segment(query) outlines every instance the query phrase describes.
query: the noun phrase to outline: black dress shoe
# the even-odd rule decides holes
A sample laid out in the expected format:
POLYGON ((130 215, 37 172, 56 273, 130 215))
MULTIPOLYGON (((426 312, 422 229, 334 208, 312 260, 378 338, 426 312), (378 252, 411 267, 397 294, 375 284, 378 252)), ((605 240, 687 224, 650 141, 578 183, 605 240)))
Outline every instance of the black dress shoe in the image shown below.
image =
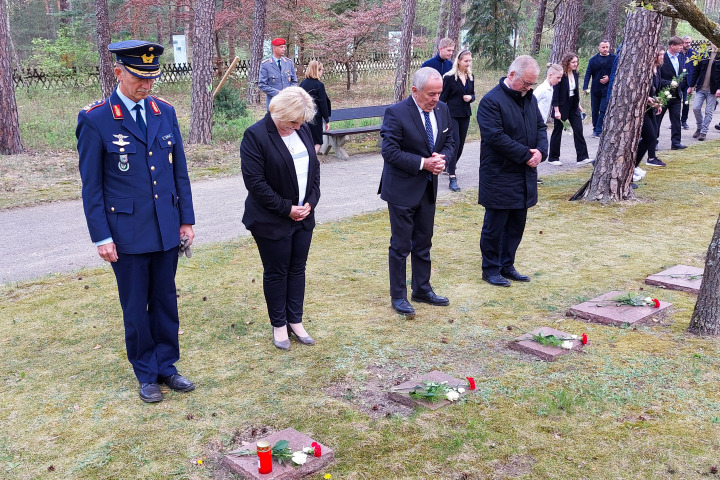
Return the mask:
POLYGON ((160 382, 166 385, 173 390, 181 392, 187 392, 191 391, 195 389, 195 385, 190 380, 178 373, 170 376, 164 377, 159 377, 160 382))
POLYGON ((415 316, 415 311, 412 305, 408 302, 406 298, 391 298, 391 304, 394 310, 399 314, 409 316, 415 316))
POLYGON ((681 144, 676 144, 671 146, 671 150, 681 150, 687 148, 685 145, 681 144))
POLYGON ((714 128, 718 130, 720 130, 720 123, 718 123, 714 128))
POLYGON ((505 287, 510 287, 511 285, 510 281, 509 281, 502 276, 498 274, 492 275, 487 275, 483 273, 482 278, 485 281, 491 284, 491 285, 505 287))
POLYGON ((686 123, 682 123, 682 128, 686 130, 690 129, 689 125, 685 122, 686 123))
POLYGON ((511 280, 523 282, 530 282, 530 277, 521 274, 513 267, 505 269, 501 269, 500 273, 504 277, 511 280))
POLYGON ((438 306, 445 306, 449 305, 449 300, 448 298, 436 295, 432 290, 426 293, 417 293, 413 292, 411 296, 411 300, 438 306))
POLYGON ((142 401, 148 403, 154 403, 159 402, 163 400, 163 395, 158 384, 159 383, 139 383, 139 395, 142 401))
POLYGON ((458 192, 462 190, 461 189, 458 184, 457 181, 456 177, 450 177, 449 180, 449 189, 454 192, 458 192))

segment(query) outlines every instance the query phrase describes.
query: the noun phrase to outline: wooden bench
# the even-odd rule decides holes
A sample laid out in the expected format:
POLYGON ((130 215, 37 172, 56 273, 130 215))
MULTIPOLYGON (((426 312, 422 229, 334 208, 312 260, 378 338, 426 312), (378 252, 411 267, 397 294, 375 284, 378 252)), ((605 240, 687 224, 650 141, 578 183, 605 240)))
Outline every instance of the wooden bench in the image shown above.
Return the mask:
MULTIPOLYGON (((344 146, 349 140, 349 136, 353 134, 375 132, 379 132, 381 128, 382 118, 388 105, 379 105, 377 106, 358 107, 334 110, 331 112, 330 122, 380 117, 380 123, 376 125, 338 129, 332 129, 323 132, 323 144, 320 150, 320 154, 327 155, 331 148, 334 150, 336 156, 341 159, 346 160, 350 158, 344 146)), ((381 139, 378 139, 378 147, 381 143, 381 139)))

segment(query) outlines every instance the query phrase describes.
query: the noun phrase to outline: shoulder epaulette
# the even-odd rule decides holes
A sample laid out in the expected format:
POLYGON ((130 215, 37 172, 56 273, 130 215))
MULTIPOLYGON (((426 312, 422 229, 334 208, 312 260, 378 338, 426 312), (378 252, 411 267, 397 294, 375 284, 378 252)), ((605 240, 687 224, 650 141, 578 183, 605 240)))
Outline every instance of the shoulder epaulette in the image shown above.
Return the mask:
POLYGON ((260 63, 266 63, 270 61, 270 58, 268 58, 264 60, 260 63))
POLYGON ((173 106, 170 102, 160 97, 156 96, 151 96, 154 98, 159 101, 164 103, 170 106, 173 106))
POLYGON ((103 100, 98 100, 89 104, 82 109, 82 111, 84 111, 87 113, 96 108, 104 104, 106 100, 107 99, 101 99, 103 100))

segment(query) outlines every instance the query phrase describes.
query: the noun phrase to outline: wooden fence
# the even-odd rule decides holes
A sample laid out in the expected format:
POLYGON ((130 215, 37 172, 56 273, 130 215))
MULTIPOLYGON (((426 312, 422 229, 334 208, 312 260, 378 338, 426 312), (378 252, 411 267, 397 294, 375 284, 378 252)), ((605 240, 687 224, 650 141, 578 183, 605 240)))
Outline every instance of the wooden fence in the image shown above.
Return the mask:
MULTIPOLYGON (((94 86, 99 85, 99 66, 88 68, 74 68, 61 71, 43 71, 36 68, 30 68, 19 70, 13 69, 13 77, 16 88, 29 87, 45 89, 63 89, 94 86)), ((394 71, 397 64, 397 57, 387 54, 374 54, 366 58, 357 60, 349 64, 351 71, 360 74, 370 74, 385 71, 394 71)), ((161 65, 162 72, 161 81, 167 83, 191 81, 192 69, 191 63, 185 64, 165 64, 161 65)), ((324 76, 337 77, 347 75, 347 65, 336 61, 318 58, 324 65, 324 76)), ((240 60, 235 68, 234 79, 247 79, 250 67, 250 60, 240 60)), ((418 68, 430 55, 417 53, 411 60, 410 70, 418 68)), ((229 66, 229 62, 224 61, 219 65, 214 66, 215 75, 219 77, 224 73, 229 66)), ((296 67, 300 66, 296 59, 296 67)), ((308 62, 314 58, 307 58, 308 62)))

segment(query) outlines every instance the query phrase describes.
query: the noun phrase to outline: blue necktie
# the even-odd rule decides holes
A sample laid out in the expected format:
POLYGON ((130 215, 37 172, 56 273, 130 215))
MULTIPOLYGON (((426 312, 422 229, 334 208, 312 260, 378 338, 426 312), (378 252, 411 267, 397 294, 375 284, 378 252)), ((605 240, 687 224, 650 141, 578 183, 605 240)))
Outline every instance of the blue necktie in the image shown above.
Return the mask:
MULTIPOLYGON (((429 142, 431 155, 434 150, 434 146, 435 146, 433 133, 432 126, 429 114, 429 112, 423 111, 425 122, 425 129, 427 137, 429 142)), ((428 180, 432 182, 432 173, 428 172, 428 180)))
POLYGON ((281 65, 281 61, 279 60, 277 60, 278 69, 281 71, 282 70, 281 65))
POLYGON ((141 105, 137 104, 133 109, 136 113, 136 119, 135 117, 136 122, 142 133, 144 138, 146 139, 147 137, 147 131, 145 121, 143 120, 142 113, 143 108, 141 105))

